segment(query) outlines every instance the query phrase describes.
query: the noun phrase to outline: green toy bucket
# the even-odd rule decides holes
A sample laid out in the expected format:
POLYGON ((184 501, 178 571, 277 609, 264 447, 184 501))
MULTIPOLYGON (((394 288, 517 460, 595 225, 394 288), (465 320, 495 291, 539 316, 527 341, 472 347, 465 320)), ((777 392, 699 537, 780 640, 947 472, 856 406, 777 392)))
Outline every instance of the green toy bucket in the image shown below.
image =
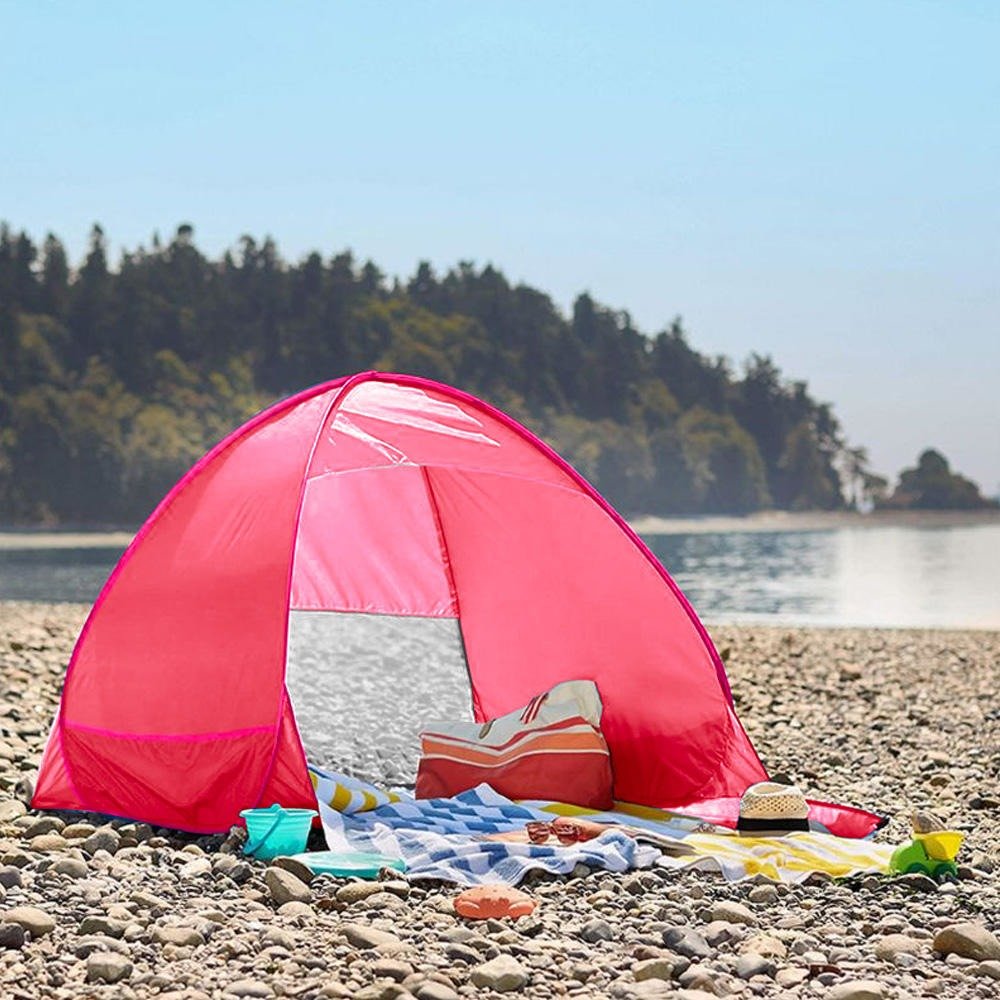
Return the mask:
POLYGON ((268 808, 245 809, 240 813, 247 825, 248 839, 243 849, 244 853, 262 860, 271 860, 275 857, 298 854, 305 850, 312 821, 318 814, 314 810, 298 808, 286 809, 276 803, 268 808))

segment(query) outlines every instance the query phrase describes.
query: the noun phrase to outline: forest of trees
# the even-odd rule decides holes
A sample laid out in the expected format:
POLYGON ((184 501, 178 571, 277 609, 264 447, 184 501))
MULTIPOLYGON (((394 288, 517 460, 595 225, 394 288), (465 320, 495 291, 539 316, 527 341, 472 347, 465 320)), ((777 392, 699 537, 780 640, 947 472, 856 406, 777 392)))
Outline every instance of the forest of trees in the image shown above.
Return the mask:
POLYGON ((977 484, 965 477, 952 471, 946 458, 939 452, 933 449, 927 449, 919 456, 915 467, 901 470, 897 487, 890 496, 876 498, 878 507, 884 509, 912 509, 921 510, 940 509, 965 510, 1000 507, 997 501, 983 497, 977 484))
POLYGON ((423 262, 409 281, 388 280, 372 261, 360 263, 347 251, 327 259, 314 252, 294 264, 282 259, 273 240, 245 237, 216 261, 199 252, 191 225, 181 225, 171 240, 128 251, 113 266, 104 232, 94 225, 85 258, 73 268, 61 241, 50 233, 39 247, 27 234, 0 227, 0 524, 103 525, 139 523, 176 479, 213 443, 273 399, 345 373, 373 368, 419 374, 457 385, 500 406, 542 435, 625 513, 747 512, 770 506, 788 509, 833 509, 863 503, 886 482, 869 472, 865 450, 847 447, 831 407, 812 399, 804 382, 786 380, 770 357, 753 355, 738 372, 724 357, 705 357, 690 345, 679 319, 651 337, 638 330, 627 313, 606 308, 582 293, 565 317, 545 293, 526 285, 513 285, 495 267, 463 263, 441 275, 423 262))

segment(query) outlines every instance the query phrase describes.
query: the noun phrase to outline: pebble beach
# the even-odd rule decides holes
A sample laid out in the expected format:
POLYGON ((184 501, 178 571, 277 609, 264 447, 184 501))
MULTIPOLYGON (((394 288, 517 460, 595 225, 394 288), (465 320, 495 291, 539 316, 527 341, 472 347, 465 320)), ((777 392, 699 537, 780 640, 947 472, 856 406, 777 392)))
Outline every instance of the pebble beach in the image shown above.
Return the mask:
POLYGON ((891 817, 878 839, 894 843, 907 839, 912 809, 929 809, 966 835, 957 882, 938 883, 924 876, 867 876, 786 886, 752 880, 732 885, 711 872, 650 869, 619 875, 580 869, 568 878, 537 878, 522 886, 538 904, 533 915, 515 921, 466 922, 453 912, 454 887, 392 878, 373 884, 310 876, 292 863, 282 867, 244 859, 231 839, 191 836, 93 815, 33 813, 26 805, 72 647, 87 607, 0 602, 0 997, 16 1000, 77 997, 184 1000, 272 997, 447 1000, 465 996, 600 997, 809 997, 851 1000, 921 997, 997 997, 1000 986, 1000 632, 708 627, 726 663, 740 717, 773 776, 797 782, 810 796, 867 807, 891 817))

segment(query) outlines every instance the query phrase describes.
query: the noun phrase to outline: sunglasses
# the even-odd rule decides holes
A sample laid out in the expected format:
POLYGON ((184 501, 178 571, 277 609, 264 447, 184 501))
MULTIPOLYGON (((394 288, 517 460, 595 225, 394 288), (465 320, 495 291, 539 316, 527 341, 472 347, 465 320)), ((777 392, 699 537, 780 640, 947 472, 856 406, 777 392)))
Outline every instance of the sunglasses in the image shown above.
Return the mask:
POLYGON ((545 844, 550 838, 554 837, 563 845, 570 845, 593 838, 593 833, 570 821, 555 820, 551 822, 537 821, 528 822, 525 827, 529 841, 533 844, 545 844))

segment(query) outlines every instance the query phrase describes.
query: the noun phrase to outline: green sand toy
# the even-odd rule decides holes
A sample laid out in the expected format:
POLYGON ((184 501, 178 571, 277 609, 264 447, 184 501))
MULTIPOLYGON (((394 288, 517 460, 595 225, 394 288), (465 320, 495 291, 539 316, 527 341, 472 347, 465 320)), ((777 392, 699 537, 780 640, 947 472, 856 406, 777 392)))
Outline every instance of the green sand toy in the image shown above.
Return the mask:
POLYGON ((964 834, 956 831, 938 831, 930 833, 914 833, 912 840, 908 843, 900 846, 894 851, 890 861, 891 871, 902 873, 922 873, 938 878, 949 876, 957 878, 958 872, 955 858, 964 839, 964 834))

